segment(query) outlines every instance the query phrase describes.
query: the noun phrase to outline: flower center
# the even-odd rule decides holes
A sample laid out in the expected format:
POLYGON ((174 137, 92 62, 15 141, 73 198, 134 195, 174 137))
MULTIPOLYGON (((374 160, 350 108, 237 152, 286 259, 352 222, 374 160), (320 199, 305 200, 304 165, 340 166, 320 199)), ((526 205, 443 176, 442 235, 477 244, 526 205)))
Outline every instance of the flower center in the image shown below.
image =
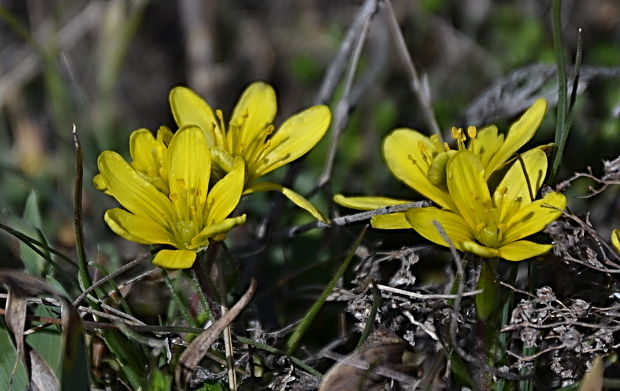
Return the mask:
POLYGON ((177 179, 177 192, 170 193, 169 197, 173 204, 175 210, 176 216, 175 222, 171 226, 175 238, 179 248, 191 249, 191 240, 202 230, 204 223, 203 213, 205 197, 198 188, 186 188, 184 179, 177 179))

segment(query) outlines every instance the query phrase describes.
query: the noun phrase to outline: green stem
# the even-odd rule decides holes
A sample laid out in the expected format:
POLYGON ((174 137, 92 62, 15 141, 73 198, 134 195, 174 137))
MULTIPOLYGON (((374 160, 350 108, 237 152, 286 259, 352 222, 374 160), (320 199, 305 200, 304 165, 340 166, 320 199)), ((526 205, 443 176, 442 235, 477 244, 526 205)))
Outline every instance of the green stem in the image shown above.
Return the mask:
POLYGON ((162 268, 162 274, 164 281, 171 292, 172 298, 175 303, 177 308, 185 319, 187 323, 195 327, 199 327, 198 322, 192 318, 188 310, 187 311, 187 306, 183 301, 176 289, 171 279, 170 279, 166 270, 162 268))

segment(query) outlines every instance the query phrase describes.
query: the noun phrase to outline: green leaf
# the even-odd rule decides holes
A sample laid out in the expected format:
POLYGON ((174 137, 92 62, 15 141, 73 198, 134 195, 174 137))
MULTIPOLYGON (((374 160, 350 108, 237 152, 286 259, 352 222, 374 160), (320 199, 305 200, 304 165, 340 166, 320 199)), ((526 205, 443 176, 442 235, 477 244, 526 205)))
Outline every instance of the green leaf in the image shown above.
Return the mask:
MULTIPOLYGON (((27 228, 25 233, 30 236, 39 240, 46 242, 41 233, 42 221, 39 209, 39 205, 38 198, 35 192, 31 191, 27 198, 24 209, 23 218, 25 220, 27 228)), ((25 267, 27 273, 33 276, 42 277, 45 270, 46 260, 34 251, 24 243, 20 243, 20 255, 25 267)))
POLYGON ((22 362, 17 356, 16 349, 11 340, 10 335, 6 328, 4 321, 0 319, 0 389, 5 390, 25 390, 29 384, 25 367, 22 362))
POLYGON ((473 381, 467 368, 465 364, 462 360, 457 354, 453 353, 450 357, 451 363, 450 367, 455 380, 457 384, 464 385, 468 387, 473 387, 473 381))
POLYGON ((172 389, 173 377, 170 375, 161 371, 159 368, 155 368, 151 372, 148 385, 148 390, 155 391, 167 391, 172 389))
POLYGON ((476 289, 481 289, 484 291, 475 297, 475 305, 477 312, 478 318, 483 321, 487 320, 494 311, 497 301, 498 292, 493 269, 492 262, 488 261, 483 264, 476 289))

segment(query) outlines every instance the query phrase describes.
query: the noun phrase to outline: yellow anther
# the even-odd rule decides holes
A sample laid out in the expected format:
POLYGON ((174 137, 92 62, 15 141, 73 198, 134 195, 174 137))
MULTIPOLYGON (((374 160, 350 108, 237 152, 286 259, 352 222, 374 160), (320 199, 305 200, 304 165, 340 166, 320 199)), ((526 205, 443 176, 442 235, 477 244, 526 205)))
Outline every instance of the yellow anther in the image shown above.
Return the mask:
POLYGON ((170 200, 175 201, 178 199, 178 194, 176 193, 171 193, 169 196, 170 200))
POLYGON ((451 129, 452 137, 457 140, 458 140, 460 136, 460 132, 461 130, 453 126, 451 129))
POLYGON ((502 223, 500 223, 497 228, 498 228, 499 231, 505 231, 506 229, 506 224, 502 223))
POLYGON ((477 134, 477 130, 475 126, 468 126, 467 131, 467 133, 470 139, 471 139, 475 138, 477 134))
POLYGON ((265 135, 268 136, 269 136, 274 133, 275 129, 274 125, 272 124, 271 124, 267 126, 265 130, 265 135))
POLYGON ((183 189, 185 186, 185 182, 183 178, 179 178, 176 180, 178 187, 179 185, 179 188, 183 189))
POLYGON ((445 151, 450 151, 451 149, 448 143, 446 142, 443 143, 443 144, 445 151))
POLYGON ((507 193, 508 189, 506 186, 504 186, 502 187, 497 189, 497 192, 502 196, 503 196, 507 193))
POLYGON ((476 227, 476 232, 478 232, 482 231, 485 226, 484 223, 479 223, 476 227))

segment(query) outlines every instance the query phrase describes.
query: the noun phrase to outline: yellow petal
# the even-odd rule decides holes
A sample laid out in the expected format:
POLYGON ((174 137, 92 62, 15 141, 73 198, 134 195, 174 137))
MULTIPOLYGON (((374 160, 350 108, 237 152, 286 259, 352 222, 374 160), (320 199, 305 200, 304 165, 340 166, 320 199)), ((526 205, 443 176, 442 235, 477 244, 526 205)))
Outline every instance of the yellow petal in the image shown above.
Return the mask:
POLYGON ((164 244, 175 245, 174 240, 166 229, 149 218, 138 216, 121 209, 117 208, 105 211, 104 219, 113 232, 126 239, 135 242, 145 244, 164 244))
POLYGON ((504 142, 500 149, 497 151, 485 168, 485 177, 487 180, 494 171, 502 167, 506 160, 533 137, 543 119, 547 106, 546 99, 540 98, 511 126, 504 142))
POLYGON ((492 204, 488 187, 484 177, 484 169, 477 156, 468 151, 463 151, 456 154, 450 161, 447 168, 447 181, 448 189, 457 210, 471 228, 475 229, 481 224, 486 223, 488 213, 490 212, 492 204))
POLYGON ((221 148, 217 147, 211 147, 210 149, 211 157, 214 163, 221 169, 225 172, 230 172, 233 168, 234 160, 232 156, 225 150, 221 148))
POLYGON ((463 218, 453 212, 432 207, 426 207, 411 209, 405 213, 407 219, 412 228, 422 236, 435 243, 443 246, 450 247, 444 239, 435 226, 433 222, 436 221, 442 226, 455 248, 462 250, 462 243, 466 241, 470 241, 474 240, 473 233, 463 218))
POLYGON ((612 231, 611 237, 611 241, 613 246, 618 253, 620 253, 620 230, 616 229, 612 231))
POLYGON ((163 227, 168 227, 169 222, 172 221, 172 206, 170 200, 153 185, 127 163, 118 153, 111 151, 103 151, 98 158, 98 166, 100 173, 104 180, 108 191, 121 205, 134 214, 140 216, 149 218, 163 227))
POLYGON ((245 189, 244 195, 262 191, 279 191, 297 206, 307 211, 316 219, 329 225, 329 220, 305 198, 292 190, 271 182, 262 182, 253 185, 245 189))
POLYGON ((328 107, 322 105, 309 108, 287 119, 268 142, 269 146, 261 160, 257 164, 255 170, 257 176, 261 176, 269 172, 299 158, 313 148, 324 136, 329 126, 331 119, 331 113, 328 107))
POLYGON ((192 247, 197 248, 201 248, 207 245, 209 239, 217 235, 225 233, 229 231, 236 226, 244 224, 246 220, 246 216, 244 213, 243 215, 222 220, 212 225, 206 227, 192 239, 191 243, 192 247))
POLYGON ((400 205, 412 202, 407 200, 400 200, 386 197, 372 196, 348 197, 338 194, 333 197, 333 201, 342 206, 353 209, 360 210, 372 210, 382 208, 388 206, 400 205))
POLYGON ((387 163, 389 168, 396 177, 419 193, 445 208, 452 209, 453 205, 447 192, 432 184, 428 178, 428 172, 432 159, 429 159, 428 155, 440 152, 437 148, 436 144, 429 138, 416 131, 404 128, 395 130, 386 137, 383 146, 384 157, 387 163), (428 153, 424 154, 420 147, 424 148, 428 153))
POLYGON ((213 128, 218 127, 218 122, 211 108, 203 99, 190 89, 185 87, 176 87, 171 90, 169 97, 169 101, 174 118, 179 128, 189 125, 195 125, 202 129, 209 145, 215 145, 213 128))
POLYGON ((169 145, 173 135, 172 131, 166 126, 160 126, 157 132, 157 141, 167 147, 169 145))
POLYGON ((492 125, 478 131, 476 137, 470 141, 469 150, 480 158, 482 164, 485 168, 493 156, 501 146, 504 140, 504 134, 498 134, 498 130, 496 126, 492 125))
POLYGON ((159 144, 149 129, 140 129, 131 133, 130 140, 130 154, 132 158, 132 162, 131 164, 134 168, 143 172, 150 176, 158 176, 159 172, 160 160, 163 153, 163 145, 159 144))
POLYGON ((244 170, 245 166, 243 161, 239 156, 234 160, 233 168, 229 173, 216 183, 210 191, 207 197, 206 224, 211 225, 224 220, 237 206, 241 197, 244 185, 244 170))
POLYGON ((546 175, 547 167, 547 158, 545 152, 539 149, 534 149, 521 154, 521 160, 517 159, 506 173, 504 177, 494 192, 494 202, 500 213, 500 221, 505 221, 505 218, 515 213, 519 209, 532 202, 531 196, 535 197, 543 183, 546 175))
POLYGON ((509 218, 503 242, 508 243, 526 237, 542 230, 550 223, 558 218, 566 207, 566 197, 560 193, 552 192, 547 194, 544 198, 533 202, 520 210, 509 218))
POLYGON ((111 195, 107 190, 107 186, 105 182, 105 180, 101 174, 96 174, 92 181, 92 182, 95 189, 104 192, 109 195, 111 195))
POLYGON ((155 257, 152 263, 163 268, 174 269, 185 269, 190 268, 193 264, 197 256, 196 252, 189 250, 160 250, 155 257))
POLYGON ((241 144, 246 146, 250 145, 250 141, 255 139, 264 128, 273 122, 277 108, 275 92, 271 86, 262 82, 255 82, 248 86, 239 99, 233 111, 230 122, 231 126, 241 124, 241 129, 240 138, 241 144))
POLYGON ((525 240, 520 240, 505 245, 499 248, 499 256, 504 259, 511 261, 519 261, 534 257, 548 252, 553 246, 549 244, 540 244, 525 240))
POLYGON ((462 243, 463 251, 469 252, 477 255, 482 257, 491 258, 499 256, 499 250, 495 248, 492 248, 481 245, 473 241, 467 241, 462 243))
POLYGON ((211 159, 207 143, 200 128, 193 126, 188 126, 179 130, 172 139, 167 152, 167 166, 170 194, 171 200, 180 197, 184 197, 184 191, 188 191, 204 203, 208 189, 210 174, 211 159))
POLYGON ((397 213, 393 213, 384 215, 377 215, 371 217, 371 227, 378 229, 411 229, 412 227, 408 220, 407 220, 405 212, 401 212, 397 213))

